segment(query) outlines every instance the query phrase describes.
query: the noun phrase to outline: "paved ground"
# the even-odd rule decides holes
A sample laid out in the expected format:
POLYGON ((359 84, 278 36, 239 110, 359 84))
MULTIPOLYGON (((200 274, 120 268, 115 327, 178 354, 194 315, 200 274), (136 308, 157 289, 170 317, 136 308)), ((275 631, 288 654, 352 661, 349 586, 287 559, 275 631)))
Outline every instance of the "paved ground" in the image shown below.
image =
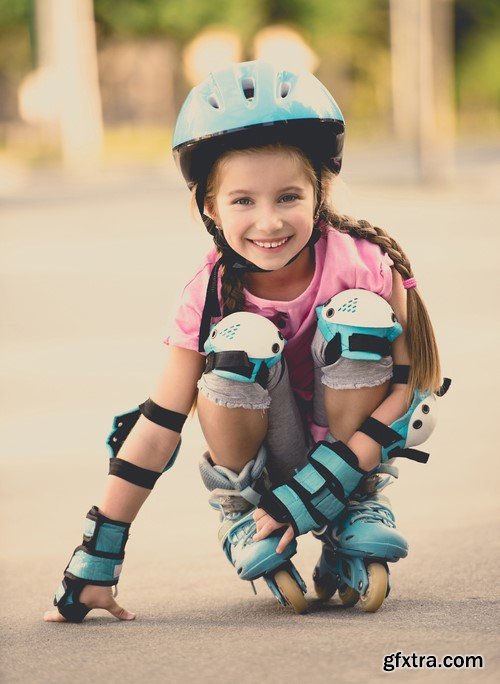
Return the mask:
MULTIPOLYGON (((446 373, 454 378, 453 390, 441 401, 441 418, 428 467, 403 462, 400 479, 390 491, 400 527, 410 539, 411 556, 392 567, 393 592, 385 605, 375 616, 312 600, 309 614, 298 617, 278 605, 261 582, 255 599, 248 585, 236 579, 215 541, 216 517, 209 511, 196 468, 203 440, 194 421, 185 432, 183 453, 174 470, 161 480, 132 529, 118 600, 139 615, 134 623, 119 623, 95 610, 82 625, 45 624, 41 620, 74 545, 79 542, 84 514, 102 495, 107 467, 104 439, 114 414, 134 406, 148 394, 165 356, 161 340, 180 287, 208 245, 201 228, 189 220, 183 189, 171 168, 117 170, 75 180, 48 171, 16 176, 0 170, 3 302, 1 351, 4 425, 1 458, 3 507, 1 657, 2 682, 191 682, 354 682, 411 679, 415 681, 497 681, 500 672, 498 629, 498 478, 495 399, 498 391, 495 352, 499 344, 498 301, 499 154, 490 153, 474 169, 465 155, 457 181, 447 188, 421 189, 384 171, 374 177, 376 154, 355 157, 345 174, 350 186, 339 189, 338 200, 346 209, 387 227, 410 253, 436 328, 446 373), (484 670, 399 670, 389 674, 382 670, 383 655, 399 651, 408 654, 481 654, 485 660, 484 670)), ((302 539, 296 563, 308 583, 319 551, 313 538, 302 539)))

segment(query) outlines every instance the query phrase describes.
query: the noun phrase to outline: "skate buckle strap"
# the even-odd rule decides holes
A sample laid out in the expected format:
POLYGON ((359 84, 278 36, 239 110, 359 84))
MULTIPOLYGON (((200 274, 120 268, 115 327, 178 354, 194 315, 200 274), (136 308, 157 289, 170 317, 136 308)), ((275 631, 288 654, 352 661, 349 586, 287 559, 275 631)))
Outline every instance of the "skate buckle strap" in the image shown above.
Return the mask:
POLYGON ((259 494, 253 487, 249 486, 239 491, 239 495, 247 501, 253 505, 257 507, 259 504, 261 498, 261 494, 259 494))
POLYGON ((218 534, 218 538, 223 547, 227 538, 231 534, 237 538, 243 539, 252 538, 256 531, 255 524, 253 518, 253 510, 243 515, 239 514, 232 517, 227 515, 219 527, 218 534))
POLYGON ((296 534, 302 534, 330 523, 345 508, 349 496, 366 473, 360 469, 356 455, 343 442, 319 442, 308 455, 309 463, 295 475, 291 481, 272 490, 262 497, 260 506, 279 522, 290 522, 296 534))
POLYGON ((353 513, 352 518, 350 514, 350 520, 351 524, 358 520, 362 520, 366 522, 381 522, 391 528, 396 528, 395 519, 388 500, 382 501, 373 498, 359 501, 353 504, 349 504, 349 514, 353 513))

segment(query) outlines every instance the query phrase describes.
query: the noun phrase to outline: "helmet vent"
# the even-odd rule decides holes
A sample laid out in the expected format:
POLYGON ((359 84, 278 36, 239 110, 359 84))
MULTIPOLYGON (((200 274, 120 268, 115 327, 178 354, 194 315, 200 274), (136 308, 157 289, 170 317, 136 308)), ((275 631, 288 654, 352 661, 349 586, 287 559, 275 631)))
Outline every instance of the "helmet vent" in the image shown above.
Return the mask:
POLYGON ((208 96, 208 101, 211 106, 216 109, 219 109, 220 107, 219 101, 216 95, 216 94, 213 93, 208 96))
POLYGON ((244 95, 247 100, 253 100, 255 93, 255 82, 254 78, 250 77, 246 77, 242 79, 242 87, 244 95))
POLYGON ((280 85, 280 95, 282 99, 286 98, 289 93, 291 89, 291 85, 290 82, 282 82, 280 85))

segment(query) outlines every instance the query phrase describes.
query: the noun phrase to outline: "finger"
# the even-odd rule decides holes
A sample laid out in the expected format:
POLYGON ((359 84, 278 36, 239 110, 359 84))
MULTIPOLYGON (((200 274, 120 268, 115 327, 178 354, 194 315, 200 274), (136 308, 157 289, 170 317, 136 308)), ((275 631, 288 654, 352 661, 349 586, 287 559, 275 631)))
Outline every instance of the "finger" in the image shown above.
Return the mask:
POLYGON ((292 541, 294 537, 294 532, 293 527, 289 526, 283 535, 276 549, 277 553, 281 553, 288 545, 292 541))
POLYGON ((120 620, 124 620, 125 621, 130 620, 134 620, 137 615, 123 608, 113 599, 112 599, 109 605, 106 606, 106 609, 114 616, 120 620))
POLYGON ((283 526, 283 524, 277 523, 272 518, 264 524, 262 526, 254 536, 253 539, 255 541, 265 538, 274 531, 279 528, 283 526))
POLYGON ((256 521, 255 522, 256 530, 259 531, 268 523, 273 520, 270 516, 266 515, 260 518, 256 521))
POLYGON ((253 516, 254 521, 257 522, 268 515, 266 511, 262 509, 259 508, 254 511, 253 516))
POLYGON ((45 612, 43 617, 44 621, 51 622, 65 622, 66 620, 63 615, 61 615, 57 609, 54 610, 45 612))

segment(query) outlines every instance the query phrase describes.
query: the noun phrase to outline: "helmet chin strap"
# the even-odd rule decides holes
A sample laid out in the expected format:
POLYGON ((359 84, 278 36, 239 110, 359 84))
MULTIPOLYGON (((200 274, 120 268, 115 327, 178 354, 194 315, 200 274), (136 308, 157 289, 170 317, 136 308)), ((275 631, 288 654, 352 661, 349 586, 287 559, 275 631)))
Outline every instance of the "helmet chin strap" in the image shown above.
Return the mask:
MULTIPOLYGON (((229 246, 222 232, 220 231, 217 239, 216 244, 223 252, 223 262, 225 266, 235 269, 240 273, 250 272, 255 273, 261 273, 272 272, 272 270, 262 268, 241 256, 229 246)), ((315 216, 315 221, 311 235, 308 241, 283 267, 285 267, 294 262, 302 253, 305 249, 314 245, 321 236, 321 231, 316 226, 317 220, 315 216)))
MULTIPOLYGON (((215 264, 211 272, 207 288, 204 307, 200 327, 198 352, 204 352, 204 344, 210 333, 210 326, 212 317, 220 317, 221 313, 218 296, 218 274, 221 265, 236 270, 242 274, 247 272, 258 273, 266 273, 271 271, 263 269, 241 256, 229 246, 221 230, 217 228, 214 221, 204 213, 206 186, 206 180, 200 180, 197 185, 195 197, 198 208, 203 221, 208 231, 212 236, 217 247, 222 251, 222 255, 215 264)), ((307 243, 284 265, 287 266, 295 261, 305 249, 313 247, 322 235, 319 226, 319 218, 321 202, 321 167, 315 168, 317 181, 317 194, 318 200, 316 204, 312 233, 307 243)))
MULTIPOLYGON (((204 343, 210 333, 210 326, 212 317, 217 317, 221 316, 218 294, 218 275, 221 264, 230 268, 237 269, 240 273, 251 272, 271 272, 271 271, 263 269, 244 259, 228 246, 227 249, 223 247, 223 254, 216 262, 211 272, 206 292, 205 302, 200 327, 198 352, 204 352, 204 343)), ((305 249, 313 247, 322 235, 316 221, 314 225, 311 236, 306 244, 294 257, 288 261, 286 265, 294 262, 305 249)), ((218 245, 220 249, 223 246, 218 245)))
MULTIPOLYGON (((241 273, 248 272, 259 273, 272 272, 266 269, 263 269, 240 255, 229 246, 221 229, 217 227, 213 219, 206 215, 204 211, 206 188, 206 181, 199 180, 196 190, 196 202, 202 219, 208 231, 212 236, 216 245, 223 253, 223 262, 225 266, 237 270, 241 273)), ((304 247, 284 265, 287 266, 295 261, 306 248, 311 247, 319 240, 321 233, 317 225, 319 219, 319 215, 321 202, 321 168, 319 165, 315 170, 316 174, 317 188, 316 188, 318 200, 316 204, 313 222, 313 229, 310 238, 304 247)))

